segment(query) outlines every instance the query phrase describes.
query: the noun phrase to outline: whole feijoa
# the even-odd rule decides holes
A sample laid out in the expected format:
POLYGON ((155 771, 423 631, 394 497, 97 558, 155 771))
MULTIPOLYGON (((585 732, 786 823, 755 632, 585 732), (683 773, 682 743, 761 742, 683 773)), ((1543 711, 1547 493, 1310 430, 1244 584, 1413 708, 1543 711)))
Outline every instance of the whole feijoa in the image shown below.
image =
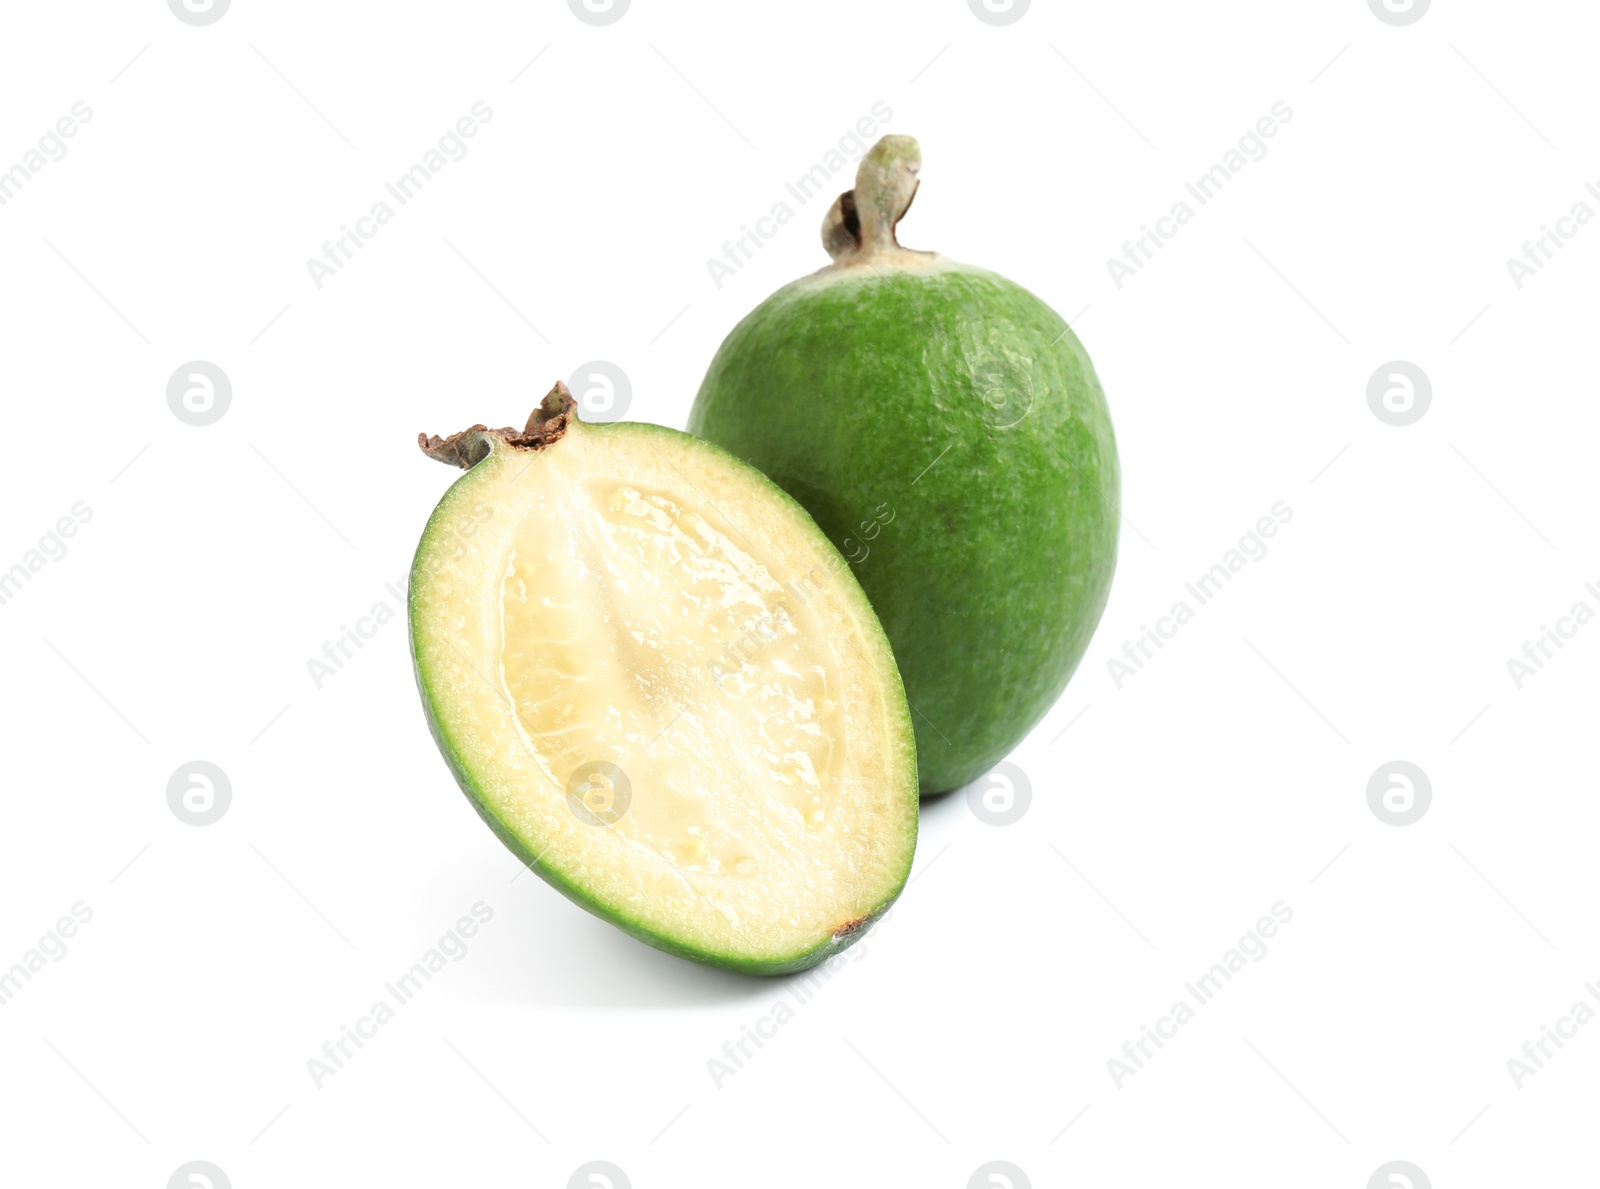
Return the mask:
POLYGON ((834 263, 777 291, 738 324, 719 349, 698 392, 688 429, 758 467, 802 504, 851 563, 889 637, 913 711, 922 793, 945 792, 974 780, 1011 750, 1055 703, 1087 648, 1106 602, 1116 560, 1120 514, 1120 468, 1105 398, 1088 355, 1067 323, 1037 296, 998 274, 899 246, 894 232, 917 190, 921 149, 910 136, 886 136, 861 161, 854 189, 841 195, 825 220, 822 239, 834 263))

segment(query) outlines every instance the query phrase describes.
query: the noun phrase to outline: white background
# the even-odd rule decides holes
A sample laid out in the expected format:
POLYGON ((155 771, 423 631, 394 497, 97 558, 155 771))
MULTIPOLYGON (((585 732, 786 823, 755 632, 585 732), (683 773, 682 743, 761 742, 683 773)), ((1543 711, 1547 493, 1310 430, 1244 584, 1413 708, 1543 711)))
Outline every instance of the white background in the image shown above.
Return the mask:
POLYGON ((146 1, 9 5, 0 39, 0 170, 15 164, 79 100, 95 115, 0 212, 5 459, 0 569, 10 568, 80 500, 93 516, 0 612, 7 775, 0 857, 0 968, 18 960, 79 900, 94 917, 0 1012, 0 1182, 160 1188, 185 1161, 213 1161, 235 1186, 564 1185, 580 1164, 607 1159, 647 1186, 963 1185, 984 1161, 1009 1160, 1034 1184, 1362 1187, 1385 1161, 1411 1160, 1438 1186, 1575 1185, 1591 1177, 1600 1027, 1587 1026, 1519 1089, 1505 1065, 1600 979, 1593 918, 1595 625, 1518 690, 1505 663, 1600 581, 1594 531, 1596 224, 1518 289, 1504 263, 1596 184, 1592 5, 1441 0, 1415 25, 1390 27, 1358 0, 1311 4, 1045 3, 1006 28, 982 24, 963 1, 777 4, 639 1, 611 27, 584 25, 561 3, 248 3, 199 29, 146 1), (923 186, 901 240, 1009 274, 1073 320, 1106 386, 1123 454, 1125 526, 1119 572, 1098 637, 1059 705, 1012 757, 1033 786, 1030 811, 1012 827, 984 825, 959 794, 926 806, 914 883, 836 977, 719 1089, 706 1062, 795 991, 685 963, 635 943, 523 874, 457 792, 425 729, 398 620, 318 690, 306 663, 403 577, 424 519, 452 476, 416 453, 414 434, 520 422, 553 380, 601 358, 632 378, 631 417, 680 427, 720 336, 777 285, 823 264, 816 199, 719 289, 706 265, 882 100, 924 148, 923 186), (319 1090, 305 1065, 478 900, 495 915, 455 962, 319 1090), (1105 264, 1281 100, 1293 121, 1136 276, 1116 286, 1105 264), (1295 515, 1250 565, 1119 690, 1106 664, 1280 500, 1295 515), (1117 1086, 1106 1065, 1279 900, 1294 920, 1140 1072, 1117 1086), (305 265, 481 99, 493 121, 320 290, 305 265), (1387 360, 1413 361, 1433 382, 1427 415, 1396 429, 1368 409, 1367 379, 1387 360), (198 829, 168 810, 168 776, 195 758, 219 764, 233 786, 227 815, 198 829), (212 426, 185 425, 166 406, 168 376, 196 358, 228 373, 233 403, 212 426), (1367 807, 1368 777, 1395 758, 1420 765, 1434 789, 1426 816, 1397 829, 1367 807))

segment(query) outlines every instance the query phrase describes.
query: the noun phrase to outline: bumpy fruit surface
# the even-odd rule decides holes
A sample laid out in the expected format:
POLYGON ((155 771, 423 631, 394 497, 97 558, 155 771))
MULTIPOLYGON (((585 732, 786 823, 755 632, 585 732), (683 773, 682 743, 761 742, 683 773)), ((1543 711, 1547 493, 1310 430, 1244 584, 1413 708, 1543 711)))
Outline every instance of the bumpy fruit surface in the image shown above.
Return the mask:
POLYGON ((776 292, 735 327, 716 354, 700 390, 687 428, 756 466, 797 499, 850 561, 891 641, 911 706, 924 794, 947 791, 972 781, 1009 752, 1051 708, 1082 658, 1106 603, 1116 559, 1120 513, 1120 468, 1105 398, 1088 355, 1064 320, 1036 296, 997 274, 899 246, 894 230, 916 191, 921 151, 910 137, 888 136, 862 160, 854 189, 836 200, 822 231, 833 264, 776 292))

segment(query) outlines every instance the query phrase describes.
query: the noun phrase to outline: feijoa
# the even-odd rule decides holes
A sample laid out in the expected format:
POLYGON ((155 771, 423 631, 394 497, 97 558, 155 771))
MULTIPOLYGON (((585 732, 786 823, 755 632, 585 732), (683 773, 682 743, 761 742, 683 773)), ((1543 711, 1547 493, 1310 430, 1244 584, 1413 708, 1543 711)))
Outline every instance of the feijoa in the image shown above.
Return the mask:
MULTIPOLYGON (((850 561, 893 645, 913 713, 923 792, 943 792, 970 782, 1008 753, 1054 704, 1082 657, 1106 603, 1117 554, 1120 508, 1118 455, 1105 398, 1089 357, 1068 323, 1034 294, 998 274, 899 246, 894 231, 916 192, 922 155, 915 139, 888 135, 862 159, 854 188, 835 201, 822 230, 833 264, 776 292, 733 328, 709 366, 687 427, 756 466, 797 499, 850 561)), ((1017 204, 1001 199, 985 215, 1014 218, 1017 204)))
POLYGON ((796 971, 837 953, 886 910, 906 881, 917 833, 915 739, 888 641, 850 569, 801 507, 753 469, 716 447, 671 429, 636 423, 582 425, 564 385, 557 385, 522 430, 474 428, 446 438, 419 438, 428 455, 466 468, 428 520, 411 573, 409 617, 416 676, 430 728, 451 770, 477 811, 518 858, 571 899, 647 943, 688 958, 755 973, 796 971))

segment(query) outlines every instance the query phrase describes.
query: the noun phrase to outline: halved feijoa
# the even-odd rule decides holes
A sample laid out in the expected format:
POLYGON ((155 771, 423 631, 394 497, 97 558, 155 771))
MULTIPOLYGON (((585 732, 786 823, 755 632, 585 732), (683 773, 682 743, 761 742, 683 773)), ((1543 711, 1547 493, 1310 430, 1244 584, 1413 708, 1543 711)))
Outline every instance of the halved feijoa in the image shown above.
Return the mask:
POLYGON ((558 384, 522 430, 473 428, 445 439, 421 437, 426 453, 468 469, 445 494, 426 527, 412 569, 409 614, 416 675, 432 732, 463 790, 497 835, 531 869, 581 905, 645 942, 675 954, 753 973, 779 973, 811 966, 851 943, 895 898, 905 883, 915 845, 918 788, 912 724, 890 646, 849 567, 802 508, 758 472, 708 443, 670 429, 638 423, 582 425, 566 388, 558 384))

